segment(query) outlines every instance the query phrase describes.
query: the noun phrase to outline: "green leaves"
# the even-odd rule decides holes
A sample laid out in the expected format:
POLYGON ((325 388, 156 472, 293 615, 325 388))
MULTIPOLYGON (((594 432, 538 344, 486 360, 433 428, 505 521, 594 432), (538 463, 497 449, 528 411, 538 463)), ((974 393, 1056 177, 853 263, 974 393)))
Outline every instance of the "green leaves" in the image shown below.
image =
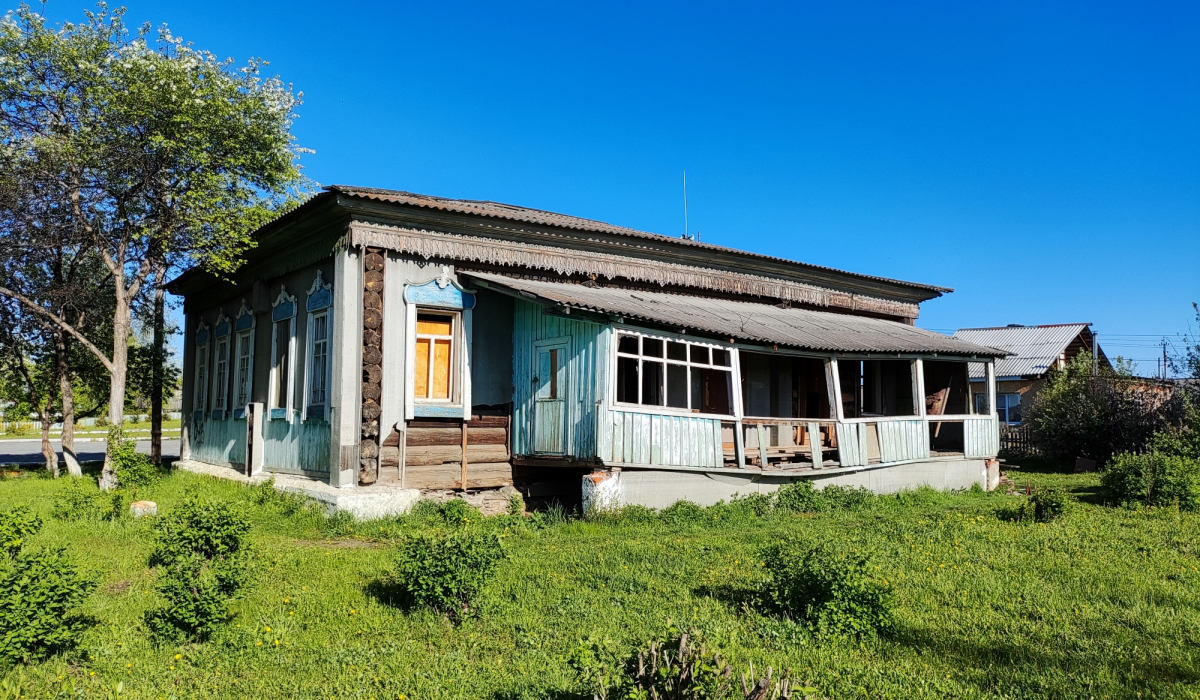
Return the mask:
POLYGON ((146 624, 159 639, 192 639, 202 641, 229 618, 228 605, 230 599, 238 595, 248 579, 248 537, 250 524, 246 515, 226 502, 206 502, 189 498, 156 523, 156 542, 149 564, 160 567, 157 589, 165 604, 145 613, 146 624))
POLYGON ((765 567, 770 577, 762 589, 768 604, 777 611, 800 620, 820 636, 868 637, 892 627, 894 604, 889 583, 877 574, 867 554, 836 543, 824 543, 813 546, 792 540, 769 548, 764 553, 765 567))
POLYGON ((21 505, 13 508, 0 514, 0 550, 10 559, 15 558, 21 550, 27 538, 38 531, 42 525, 42 519, 32 512, 29 507, 21 505))
POLYGON ((43 658, 59 650, 73 646, 89 622, 79 614, 78 609, 93 587, 93 582, 79 573, 61 548, 20 553, 6 568, 0 568, 0 659, 9 662, 26 662, 43 658))
POLYGON ((407 538, 398 546, 392 583, 401 595, 405 605, 429 607, 455 619, 467 614, 474 599, 505 555, 500 539, 494 534, 468 531, 447 535, 422 534, 407 538))

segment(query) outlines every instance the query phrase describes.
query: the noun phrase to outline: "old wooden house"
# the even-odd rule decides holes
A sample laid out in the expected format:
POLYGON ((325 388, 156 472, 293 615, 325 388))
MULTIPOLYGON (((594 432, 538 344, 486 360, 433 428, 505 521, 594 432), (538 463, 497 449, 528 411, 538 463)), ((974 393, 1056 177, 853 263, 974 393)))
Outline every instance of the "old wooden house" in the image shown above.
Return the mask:
POLYGON ((579 497, 582 490, 606 502, 662 506, 683 498, 704 504, 806 478, 889 491, 926 484, 951 489, 986 483, 988 464, 998 451, 994 399, 970 401, 970 377, 979 374, 994 397, 994 361, 1005 352, 914 327, 920 303, 951 291, 946 288, 857 274, 522 207, 335 185, 260 230, 247 262, 229 283, 194 269, 170 285, 186 301, 182 459, 252 473, 294 474, 348 489, 475 489, 514 484, 531 496, 579 497))

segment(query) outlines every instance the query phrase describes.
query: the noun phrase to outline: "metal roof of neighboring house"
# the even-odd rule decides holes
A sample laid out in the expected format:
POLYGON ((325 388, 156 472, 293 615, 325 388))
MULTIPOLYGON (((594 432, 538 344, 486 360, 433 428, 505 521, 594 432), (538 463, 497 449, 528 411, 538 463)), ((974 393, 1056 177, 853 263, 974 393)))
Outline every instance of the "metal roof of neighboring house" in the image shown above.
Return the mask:
POLYGON ((617 235, 643 239, 665 241, 675 244, 711 250, 732 252, 760 259, 786 263, 816 270, 826 271, 940 293, 953 292, 950 288, 851 272, 691 240, 646 232, 593 220, 529 208, 488 201, 453 199, 385 189, 339 185, 330 185, 325 190, 350 196, 419 207, 583 231, 617 235))
POLYGON ((524 279, 495 274, 461 270, 461 274, 484 281, 487 286, 505 288, 530 299, 624 318, 631 322, 639 320, 743 340, 825 352, 936 353, 993 357, 1004 353, 899 322, 867 317, 722 299, 607 286, 593 287, 577 283, 524 279))
MULTIPOLYGON (((1007 351, 1011 356, 997 360, 995 370, 997 377, 1024 377, 1044 375, 1078 335, 1089 327, 1090 323, 1076 323, 1034 326, 1014 326, 983 328, 960 329, 953 334, 954 338, 1007 351)), ((983 376, 976 372, 972 377, 983 376)))

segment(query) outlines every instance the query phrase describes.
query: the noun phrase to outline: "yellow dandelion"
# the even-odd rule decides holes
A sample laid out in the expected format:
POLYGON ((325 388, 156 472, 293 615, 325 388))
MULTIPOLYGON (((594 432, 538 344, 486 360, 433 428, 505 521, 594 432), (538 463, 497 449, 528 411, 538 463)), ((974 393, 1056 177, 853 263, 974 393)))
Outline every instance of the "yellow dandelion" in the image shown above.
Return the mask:
POLYGON ((262 642, 261 641, 257 641, 256 644, 256 646, 261 646, 262 644, 262 642))
POLYGON ((265 629, 265 631, 270 632, 271 630, 272 629, 268 626, 266 626, 265 629))
POLYGON ((177 653, 174 658, 179 661, 182 657, 182 655, 177 653))

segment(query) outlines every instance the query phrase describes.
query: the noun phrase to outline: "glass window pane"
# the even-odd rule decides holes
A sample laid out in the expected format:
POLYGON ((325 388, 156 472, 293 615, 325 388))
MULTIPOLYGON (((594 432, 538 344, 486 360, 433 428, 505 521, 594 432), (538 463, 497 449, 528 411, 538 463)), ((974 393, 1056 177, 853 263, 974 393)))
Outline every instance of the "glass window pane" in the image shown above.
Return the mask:
POLYGON ((447 336, 451 335, 453 318, 449 316, 433 314, 418 314, 416 333, 424 335, 436 335, 447 336))
POLYGON ((619 357, 618 361, 617 374, 617 401, 629 403, 638 403, 639 374, 638 367, 639 363, 638 359, 619 357))
POLYGON ((414 397, 419 398, 428 398, 429 393, 428 388, 430 349, 431 340, 417 340, 416 345, 414 375, 413 381, 414 389, 414 397))
POLYGON ((667 405, 676 408, 688 408, 688 369, 685 365, 667 364, 667 405))
POLYGON ((683 361, 687 361, 687 345, 683 343, 671 341, 667 343, 667 358, 671 360, 683 361))
POLYGON ((702 374, 703 370, 699 368, 690 368, 691 390, 691 403, 690 408, 695 411, 703 411, 703 391, 702 374))
POLYGON ((663 355, 663 347, 664 341, 659 339, 643 338, 642 345, 642 352, 643 356, 661 358, 663 355))
POLYGON ((618 352, 629 354, 639 354, 639 339, 637 336, 625 335, 619 335, 618 352))
POLYGON ((641 403, 645 405, 652 405, 659 406, 663 405, 664 382, 663 371, 663 362, 643 362, 642 392, 641 403))
POLYGON ((690 359, 692 363, 708 364, 710 363, 709 352, 710 348, 702 346, 692 345, 690 348, 690 359))
POLYGON ((274 408, 287 408, 288 377, 289 369, 288 365, 290 340, 290 321, 284 321, 275 324, 275 375, 274 408))
POLYGON ((731 363, 730 351, 721 349, 712 349, 712 363, 718 366, 729 367, 731 363))
POLYGON ((440 339, 434 341, 433 375, 432 398, 439 399, 447 399, 450 395, 450 381, 451 347, 450 341, 440 339))

